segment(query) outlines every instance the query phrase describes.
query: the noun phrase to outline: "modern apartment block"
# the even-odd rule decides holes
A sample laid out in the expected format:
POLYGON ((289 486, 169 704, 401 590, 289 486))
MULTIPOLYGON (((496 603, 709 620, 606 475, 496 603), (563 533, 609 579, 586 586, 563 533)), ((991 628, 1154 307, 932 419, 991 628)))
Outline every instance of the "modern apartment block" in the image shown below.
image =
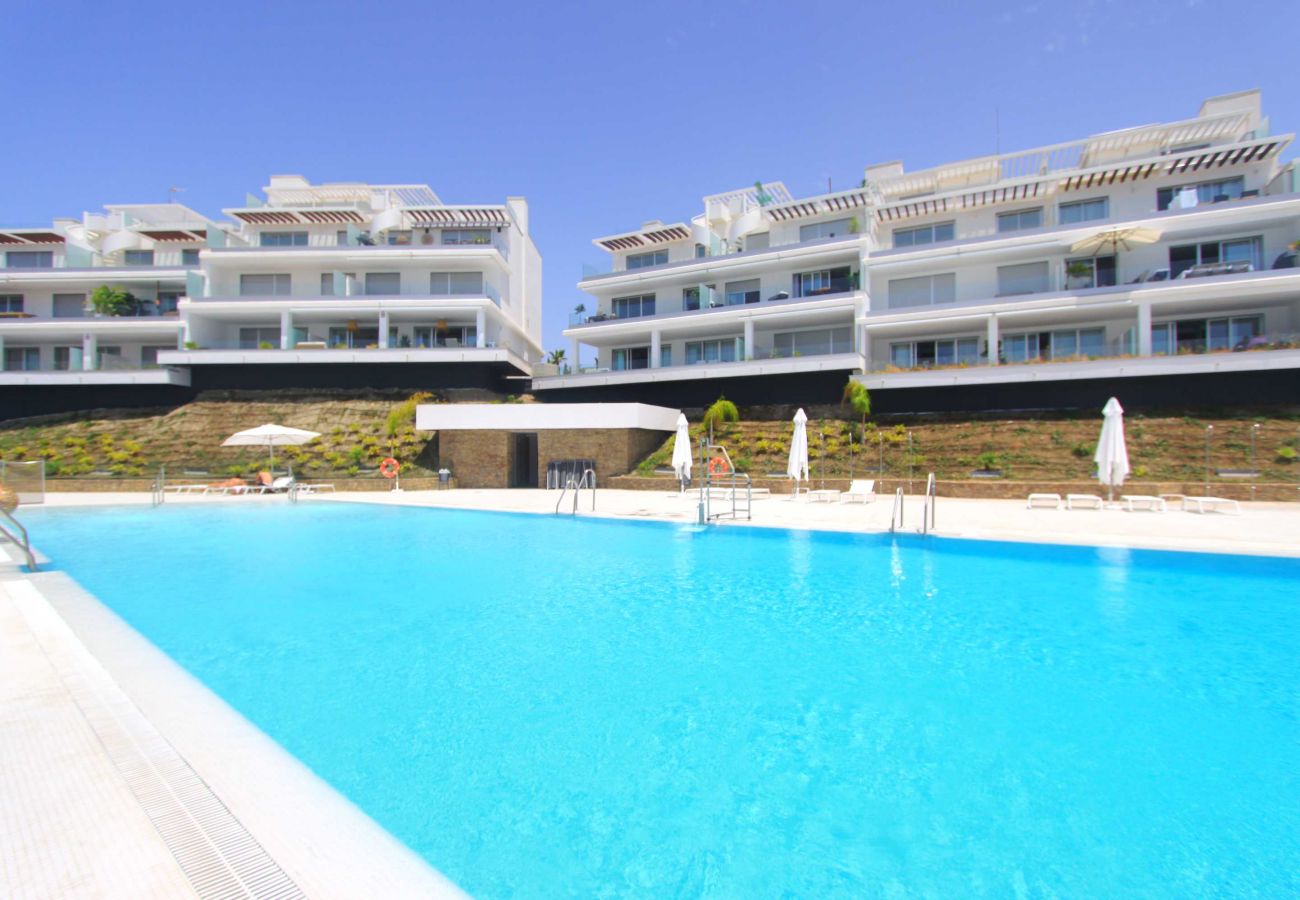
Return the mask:
POLYGON ((1294 246, 1300 239, 1300 186, 1295 165, 1278 162, 1294 135, 1272 135, 1255 91, 1207 99, 1195 118, 1098 134, 1076 142, 952 163, 910 173, 898 162, 868 166, 861 188, 795 200, 778 183, 706 198, 704 212, 687 223, 652 224, 595 241, 613 255, 613 271, 579 283, 595 300, 565 333, 575 343, 596 349, 597 366, 536 378, 538 396, 569 399, 612 398, 703 404, 721 393, 741 402, 834 402, 849 374, 867 383, 881 411, 1090 406, 1114 392, 1138 404, 1177 403, 1192 396, 1201 402, 1293 402, 1300 384, 1300 276, 1294 246))
POLYGON ((0 229, 0 344, 3 348, 3 369, 0 373, 1 412, 9 416, 117 403, 119 397, 137 398, 139 403, 180 401, 189 394, 189 372, 161 365, 159 355, 179 347, 183 326, 177 312, 189 279, 200 267, 199 253, 221 229, 215 222, 179 204, 110 205, 103 213, 87 213, 80 219, 57 219, 48 228, 0 229), (112 315, 91 306, 97 289, 109 288, 120 296, 112 315))
POLYGON ((169 402, 208 388, 355 387, 479 387, 506 390, 528 376, 541 355, 541 260, 528 231, 528 207, 524 198, 508 198, 504 205, 446 205, 427 185, 312 184, 300 176, 273 176, 262 201, 250 196, 244 206, 225 210, 231 221, 219 225, 179 205, 109 207, 108 215, 56 222, 50 230, 17 229, 0 232, 5 268, 0 271, 0 333, 6 355, 0 383, 25 389, 8 392, 0 414, 9 416, 100 405, 144 405, 169 402), (139 301, 117 315, 97 314, 86 302, 96 287, 105 284, 130 291, 139 301))

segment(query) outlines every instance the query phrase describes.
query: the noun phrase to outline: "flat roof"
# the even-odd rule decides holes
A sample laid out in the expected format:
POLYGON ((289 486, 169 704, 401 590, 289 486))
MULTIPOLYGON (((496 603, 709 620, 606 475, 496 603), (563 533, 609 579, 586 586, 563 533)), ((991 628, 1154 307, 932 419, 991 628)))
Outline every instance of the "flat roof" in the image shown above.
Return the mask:
POLYGON ((426 431, 473 430, 527 431, 548 430, 644 429, 670 432, 675 430, 680 410, 638 403, 468 403, 464 404, 423 404, 416 408, 416 429, 426 431))

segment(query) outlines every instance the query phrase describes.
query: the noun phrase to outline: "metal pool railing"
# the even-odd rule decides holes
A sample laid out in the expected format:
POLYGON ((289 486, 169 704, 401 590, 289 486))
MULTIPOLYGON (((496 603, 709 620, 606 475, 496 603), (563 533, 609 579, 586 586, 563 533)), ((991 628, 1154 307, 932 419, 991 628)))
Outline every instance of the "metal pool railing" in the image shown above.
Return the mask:
POLYGON ((26 529, 9 511, 0 508, 0 532, 23 551, 26 558, 28 570, 33 572, 37 571, 37 566, 26 529))

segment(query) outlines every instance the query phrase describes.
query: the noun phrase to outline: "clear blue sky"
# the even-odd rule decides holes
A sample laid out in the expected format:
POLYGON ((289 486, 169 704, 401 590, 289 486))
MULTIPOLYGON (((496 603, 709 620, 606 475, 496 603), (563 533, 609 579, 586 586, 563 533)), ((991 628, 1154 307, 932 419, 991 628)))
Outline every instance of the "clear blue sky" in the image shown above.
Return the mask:
POLYGON ((868 163, 901 158, 909 169, 995 151, 995 108, 1003 151, 1074 139, 1094 132, 1193 115, 1206 96, 1259 86, 1276 133, 1300 129, 1300 78, 1296 66, 1296 2, 1264 2, 878 3, 679 3, 205 3, 65 4, 9 0, 0 28, 9 102, 0 161, 0 226, 39 225, 109 203, 166 201, 169 185, 186 188, 177 199, 211 216, 259 191, 270 173, 299 173, 315 181, 427 182, 448 202, 500 202, 508 193, 527 196, 545 273, 545 346, 558 348, 583 265, 606 262, 590 238, 636 227, 645 219, 683 220, 699 211, 701 196, 766 180, 783 180, 796 196, 852 186, 868 163))

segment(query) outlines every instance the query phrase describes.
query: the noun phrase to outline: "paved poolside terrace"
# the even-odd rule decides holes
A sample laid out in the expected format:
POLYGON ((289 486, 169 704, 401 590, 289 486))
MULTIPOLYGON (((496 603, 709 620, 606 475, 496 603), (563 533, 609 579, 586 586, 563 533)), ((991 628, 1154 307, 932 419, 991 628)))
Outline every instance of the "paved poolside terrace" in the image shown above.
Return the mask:
MULTIPOLYGON (((6 897, 463 897, 450 883, 61 572, 25 573, 12 546, 0 544, 0 894, 6 897)), ((1300 503, 1242 503, 1242 515, 1104 510, 1026 509, 1023 501, 939 498, 933 534, 951 537, 1300 557, 1300 503)), ((888 530, 893 498, 885 495, 868 504, 822 503, 776 495, 753 501, 753 519, 738 526, 872 532, 888 530)), ((378 503, 553 515, 559 493, 553 490, 464 490, 325 494, 301 498, 300 503, 378 503)), ((697 516, 696 499, 670 491, 599 490, 582 496, 579 514, 693 524, 697 516)), ((149 494, 48 494, 47 506, 148 505, 149 494)), ((287 504, 286 497, 168 496, 168 504, 287 504)), ((907 497, 903 531, 914 532, 921 524, 922 497, 907 497)))

